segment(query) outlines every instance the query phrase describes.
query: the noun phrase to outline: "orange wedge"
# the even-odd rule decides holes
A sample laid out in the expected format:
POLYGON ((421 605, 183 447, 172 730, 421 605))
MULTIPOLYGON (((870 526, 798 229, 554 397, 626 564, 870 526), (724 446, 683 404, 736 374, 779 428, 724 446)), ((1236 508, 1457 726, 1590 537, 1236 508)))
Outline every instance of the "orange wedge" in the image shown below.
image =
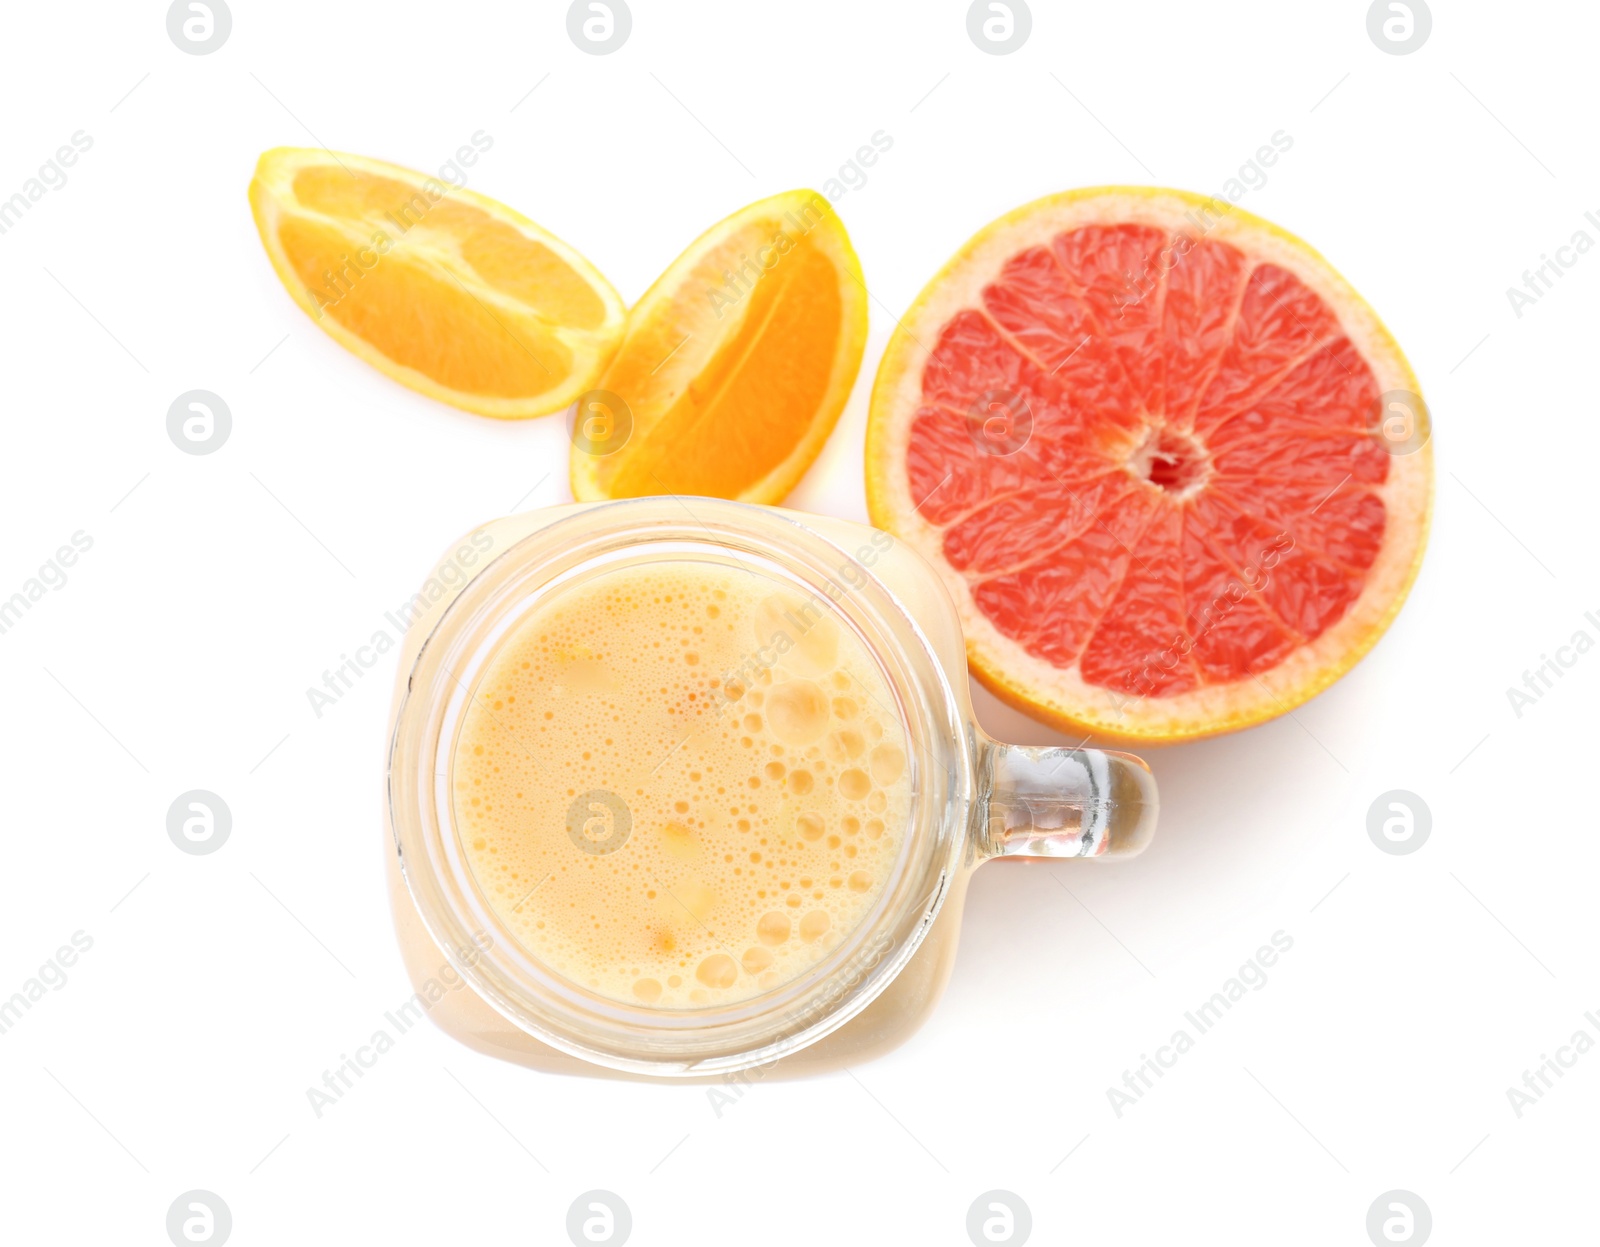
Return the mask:
POLYGON ((838 419, 859 369, 867 330, 866 294, 857 258, 841 222, 826 199, 812 190, 797 190, 753 203, 707 231, 666 270, 630 313, 623 342, 592 395, 586 395, 575 414, 570 469, 573 496, 580 501, 673 493, 705 495, 768 504, 780 502, 812 463, 838 419))
POLYGON ((276 148, 261 155, 248 192, 255 221, 275 271, 294 300, 336 341, 392 378, 423 394, 479 414, 503 418, 531 417, 561 410, 592 385, 621 338, 626 309, 612 286, 577 252, 533 222, 493 199, 415 171, 359 156, 314 149, 276 148))

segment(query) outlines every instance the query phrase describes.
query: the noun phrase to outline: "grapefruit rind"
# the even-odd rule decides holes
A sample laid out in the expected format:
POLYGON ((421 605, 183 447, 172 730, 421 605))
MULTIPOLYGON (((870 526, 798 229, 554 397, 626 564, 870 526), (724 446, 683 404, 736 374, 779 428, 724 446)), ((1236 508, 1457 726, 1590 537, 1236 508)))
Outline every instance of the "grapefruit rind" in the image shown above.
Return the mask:
MULTIPOLYGON (((622 366, 630 354, 647 349, 643 339, 672 325, 671 338, 682 337, 681 325, 689 306, 706 304, 706 289, 700 269, 705 259, 743 233, 776 225, 807 207, 822 212, 820 220, 805 233, 829 258, 837 273, 841 313, 839 334, 824 395, 792 450, 773 468, 735 494, 735 501, 774 505, 784 500, 818 456, 850 396, 864 352, 868 325, 867 294, 861 266, 845 228, 827 199, 814 190, 797 189, 751 203, 706 230, 663 272, 629 312, 624 338, 598 388, 606 389, 610 372, 622 366)), ((698 354, 686 350, 664 360, 655 374, 661 401, 629 402, 633 426, 628 445, 611 455, 589 454, 574 440, 569 460, 570 486, 577 502, 612 499, 610 481, 624 456, 647 440, 663 406, 695 384, 697 363, 713 345, 701 343, 698 354)), ((724 341, 739 334, 752 301, 744 300, 716 328, 724 341)))
POLYGON ((1035 200, 992 222, 971 238, 926 286, 895 329, 879 366, 871 398, 866 441, 866 485, 870 520, 918 550, 939 573, 956 602, 965 626, 970 669, 999 699, 1066 732, 1083 732, 1108 741, 1149 744, 1201 739, 1262 723, 1292 710, 1335 682, 1368 652, 1395 618, 1419 571, 1431 517, 1433 489, 1432 442, 1424 411, 1420 449, 1391 457, 1387 479, 1376 490, 1388 513, 1383 541, 1359 596, 1339 620, 1270 669, 1242 681, 1203 686, 1168 697, 1133 697, 1083 680, 1076 666, 1056 668, 1004 635, 974 601, 971 584, 942 555, 943 529, 927 522, 910 496, 905 466, 910 429, 922 400, 922 371, 943 326, 959 312, 983 306, 982 292, 1015 253, 1085 225, 1134 223, 1196 233, 1195 217, 1207 222, 1203 237, 1233 244, 1253 259, 1287 269, 1321 298, 1374 372, 1379 393, 1400 389, 1421 395, 1420 384, 1394 339, 1373 310, 1321 255, 1303 241, 1270 222, 1209 197, 1177 190, 1112 186, 1080 189, 1035 200))
MULTIPOLYGON (((295 303, 325 332, 347 350, 392 379, 424 395, 480 415, 504 419, 532 418, 563 410, 590 387, 621 341, 627 307, 612 285, 583 255, 536 223, 502 203, 464 187, 448 187, 447 199, 478 209, 553 252, 588 285, 604 307, 604 319, 592 329, 547 322, 545 330, 571 354, 571 366, 566 376, 550 389, 524 397, 494 397, 450 387, 394 359, 322 311, 283 248, 278 229, 291 214, 349 235, 353 251, 369 244, 369 231, 360 223, 319 212, 300 204, 294 190, 295 176, 305 168, 330 164, 401 182, 420 190, 426 181, 444 186, 428 174, 368 157, 309 148, 278 147, 262 153, 248 191, 255 223, 274 271, 295 303)), ((459 257, 443 251, 431 256, 423 246, 412 246, 407 257, 470 287, 472 295, 493 311, 525 316, 528 309, 478 281, 459 257)))

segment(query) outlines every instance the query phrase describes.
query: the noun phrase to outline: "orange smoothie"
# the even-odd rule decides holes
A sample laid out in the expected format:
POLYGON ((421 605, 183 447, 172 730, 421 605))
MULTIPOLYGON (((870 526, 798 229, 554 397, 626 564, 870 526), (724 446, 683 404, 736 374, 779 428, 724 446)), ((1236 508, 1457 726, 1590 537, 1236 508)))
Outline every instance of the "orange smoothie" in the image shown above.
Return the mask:
POLYGON ((451 779, 458 830, 472 871, 494 912, 525 950, 556 975, 618 1002, 669 1009, 727 1005, 782 986, 823 960, 873 909, 894 866, 911 805, 906 732, 892 692, 869 649, 822 597, 808 600, 793 587, 740 565, 684 559, 606 571, 539 601, 504 637, 474 689, 455 744, 451 779))

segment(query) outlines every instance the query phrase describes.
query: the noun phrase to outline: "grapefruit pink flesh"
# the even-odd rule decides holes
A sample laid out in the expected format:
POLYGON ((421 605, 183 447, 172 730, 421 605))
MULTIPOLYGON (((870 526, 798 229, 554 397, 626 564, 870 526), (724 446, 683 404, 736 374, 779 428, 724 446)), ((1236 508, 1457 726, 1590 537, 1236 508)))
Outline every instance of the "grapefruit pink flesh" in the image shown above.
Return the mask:
MULTIPOLYGON (((1271 715, 1239 705, 1259 692, 1203 696, 1206 690, 1253 683, 1338 626, 1362 597, 1391 528, 1426 526, 1413 483, 1391 487, 1398 460, 1375 433, 1383 382, 1367 357, 1372 327, 1349 314, 1353 292, 1313 271, 1321 258, 1290 260, 1283 246, 1253 250, 1248 229, 1221 238, 1151 212, 1154 221, 1097 220, 1053 231, 1012 229, 1018 249, 986 259, 992 271, 944 276, 970 293, 936 313, 915 376, 876 394, 869 446, 902 453, 900 504, 874 487, 874 517, 914 539, 953 575, 965 605, 1002 641, 977 653, 1013 700, 1033 708, 1027 674, 991 670, 1017 649, 1034 661, 1028 667, 1070 672, 1079 694, 1118 708, 1118 722, 1051 702, 1050 688, 1038 690, 1046 716, 1132 736, 1145 735, 1129 701, 1170 708, 1186 693, 1193 707, 1155 729, 1154 735, 1196 735, 1271 715), (884 437, 894 401, 908 407, 901 437, 884 437)), ((1304 689, 1264 685, 1282 710, 1304 689)), ((1420 533, 1408 530, 1399 542, 1420 549, 1420 533)))

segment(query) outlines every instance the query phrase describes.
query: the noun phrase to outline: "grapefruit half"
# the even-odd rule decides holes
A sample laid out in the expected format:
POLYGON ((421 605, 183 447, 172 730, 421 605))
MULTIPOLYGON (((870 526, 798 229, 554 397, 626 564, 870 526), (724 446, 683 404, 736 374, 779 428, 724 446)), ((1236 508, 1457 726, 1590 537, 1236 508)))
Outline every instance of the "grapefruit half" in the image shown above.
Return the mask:
POLYGON ((876 376, 867 435, 867 494, 873 522, 911 544, 939 570, 962 612, 973 673, 1003 700, 1057 727, 1140 743, 1195 739, 1257 724, 1293 709, 1339 678, 1375 643, 1397 613, 1420 567, 1432 505, 1430 420, 1415 375, 1376 314, 1320 255, 1290 233, 1216 199, 1155 188, 1103 187, 1058 194, 1021 207, 978 232, 925 288, 892 336, 876 376))

